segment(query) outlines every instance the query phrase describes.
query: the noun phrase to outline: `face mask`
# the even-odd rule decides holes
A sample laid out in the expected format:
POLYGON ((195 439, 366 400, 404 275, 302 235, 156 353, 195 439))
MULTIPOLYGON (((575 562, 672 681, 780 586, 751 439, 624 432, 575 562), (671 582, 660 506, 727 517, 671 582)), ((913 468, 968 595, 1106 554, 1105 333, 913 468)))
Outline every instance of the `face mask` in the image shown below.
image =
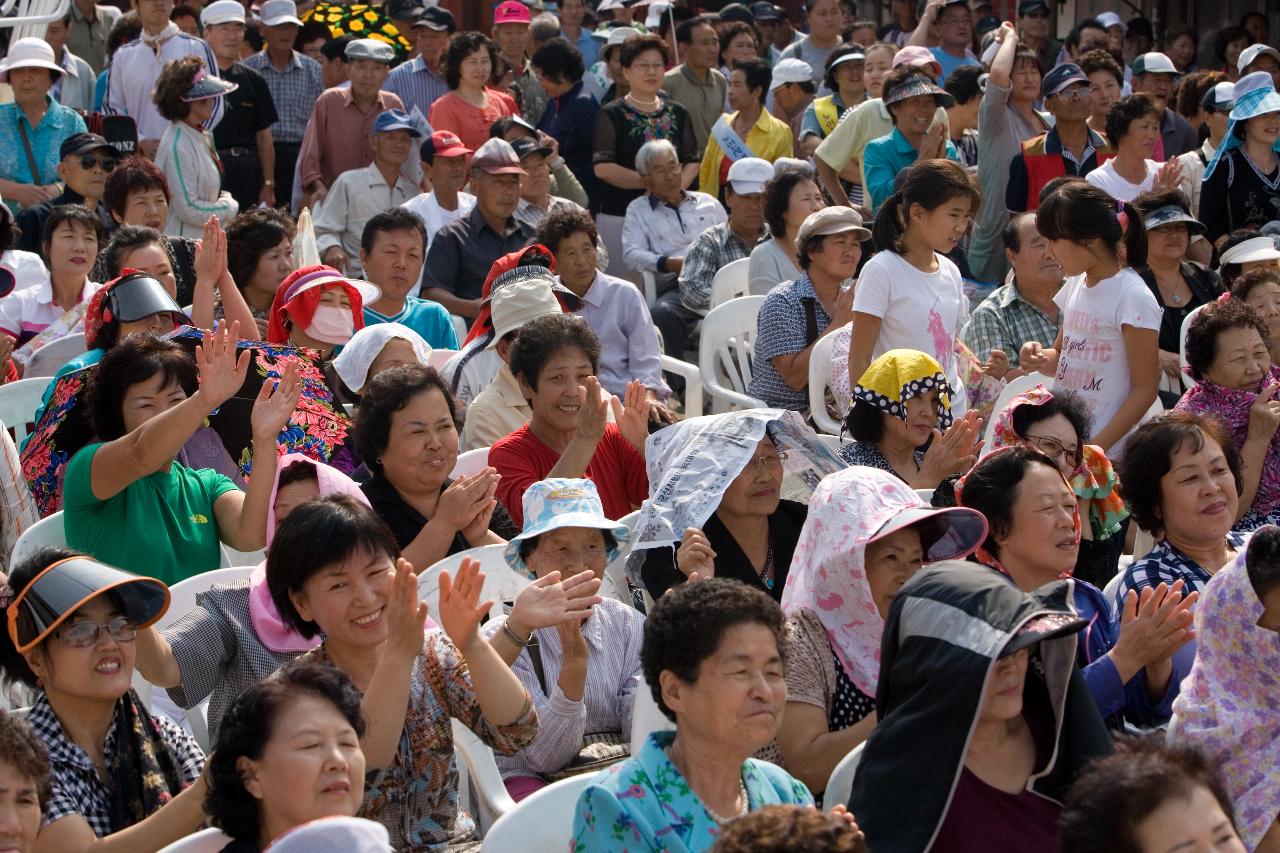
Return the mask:
POLYGON ((318 341, 334 344, 346 344, 354 334, 354 321, 351 309, 323 305, 316 308, 311 324, 305 329, 307 335, 318 341))

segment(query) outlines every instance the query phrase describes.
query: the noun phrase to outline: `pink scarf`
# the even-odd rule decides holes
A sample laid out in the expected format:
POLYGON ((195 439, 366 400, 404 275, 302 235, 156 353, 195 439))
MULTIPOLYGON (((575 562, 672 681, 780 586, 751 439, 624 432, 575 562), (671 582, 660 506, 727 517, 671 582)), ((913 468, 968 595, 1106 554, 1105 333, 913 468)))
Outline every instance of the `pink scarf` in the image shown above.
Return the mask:
MULTIPOLYGON (((250 576, 249 597, 250 616, 254 629, 263 645, 276 652, 305 652, 320 644, 320 636, 309 639, 303 637, 284 623, 271 597, 267 583, 266 560, 256 566, 250 576)), ((274 506, 279 486, 280 474, 293 463, 300 462, 313 465, 316 471, 320 497, 332 494, 346 494, 368 506, 368 500, 355 482, 338 470, 301 454, 289 453, 278 460, 268 511, 267 543, 269 548, 275 534, 276 524, 274 506)))

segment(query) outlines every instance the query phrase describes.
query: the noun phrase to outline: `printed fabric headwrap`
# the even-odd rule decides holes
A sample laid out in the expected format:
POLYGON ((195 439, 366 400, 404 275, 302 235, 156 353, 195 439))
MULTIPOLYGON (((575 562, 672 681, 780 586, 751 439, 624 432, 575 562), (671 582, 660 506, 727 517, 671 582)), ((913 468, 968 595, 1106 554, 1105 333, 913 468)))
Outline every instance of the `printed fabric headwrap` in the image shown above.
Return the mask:
POLYGON ((931 390, 938 390, 938 428, 944 430, 952 424, 951 405, 953 391, 940 364, 933 358, 920 351, 908 349, 894 349, 886 352, 872 362, 860 378, 852 393, 853 400, 867 402, 883 412, 906 421, 905 401, 931 390))
MULTIPOLYGON (((1175 409, 1208 414, 1215 417, 1226 426, 1237 448, 1243 447, 1249 431, 1249 411, 1258 396, 1257 392, 1230 388, 1202 379, 1178 401, 1175 409)), ((1272 437, 1263 462, 1256 494, 1251 508, 1256 514, 1264 516, 1280 505, 1280 431, 1272 437)), ((1272 365, 1266 377, 1258 387, 1280 382, 1280 366, 1272 365)))
POLYGON ((103 316, 103 305, 108 294, 118 283, 122 278, 140 271, 129 268, 125 268, 116 278, 100 287, 90 298, 84 319, 84 329, 86 349, 93 349, 98 348, 98 338, 105 324, 103 316))
POLYGON ((689 418, 649 435, 645 448, 650 496, 642 505, 632 537, 632 548, 625 567, 628 578, 635 586, 642 586, 640 571, 649 548, 677 546, 688 528, 701 529, 718 507, 726 489, 751 461, 761 440, 767 436, 785 456, 784 470, 810 492, 823 477, 846 466, 816 435, 798 412, 778 409, 753 409, 722 414, 689 418))
POLYGON ((347 294, 353 316, 353 330, 357 332, 363 328, 363 299, 358 289, 345 281, 335 281, 320 287, 311 287, 302 289, 310 278, 317 275, 327 276, 341 276, 340 271, 325 265, 315 265, 298 269, 283 280, 276 293, 270 310, 267 342, 276 345, 286 345, 290 343, 286 319, 299 328, 305 329, 310 325, 324 290, 334 286, 341 286, 347 294))
MULTIPOLYGON (((1224 155, 1231 150, 1243 145, 1243 137, 1235 132, 1237 123, 1272 112, 1280 112, 1280 93, 1276 92, 1273 80, 1268 72, 1258 71, 1241 77, 1234 85, 1235 104, 1229 115, 1229 123, 1222 141, 1207 165, 1202 180, 1208 181, 1224 155)), ((1280 154, 1280 138, 1273 145, 1273 150, 1280 154)))
MULTIPOLYGON (((1084 445, 1082 465, 1067 480, 1086 512, 1094 539, 1106 539, 1118 532, 1123 522, 1130 514, 1118 490, 1118 478, 1112 465, 1101 447, 1094 445, 1084 445)), ((1014 397, 1003 410, 996 414, 993 436, 988 452, 1021 443, 1022 437, 1016 433, 1013 424, 1015 410, 1023 405, 1042 406, 1053 400, 1053 394, 1040 383, 1032 388, 1014 397)))
MULTIPOLYGON (((1280 807, 1280 738, 1275 737, 1280 725, 1280 636, 1255 624, 1265 610, 1248 577, 1246 551, 1214 575, 1202 593, 1195 613, 1197 654, 1191 670, 1174 702, 1169 732, 1173 742, 1189 742, 1203 748, 1217 767, 1236 808, 1237 826, 1247 849, 1254 849, 1273 822, 1280 807)), ((1254 534, 1255 539, 1260 535, 1277 535, 1274 527, 1264 527, 1254 534)))

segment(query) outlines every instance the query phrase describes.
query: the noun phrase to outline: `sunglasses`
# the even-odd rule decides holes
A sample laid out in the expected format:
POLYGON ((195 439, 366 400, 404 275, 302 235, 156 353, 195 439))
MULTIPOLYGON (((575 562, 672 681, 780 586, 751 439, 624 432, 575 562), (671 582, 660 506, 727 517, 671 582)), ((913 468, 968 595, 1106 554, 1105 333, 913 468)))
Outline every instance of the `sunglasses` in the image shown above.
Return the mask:
POLYGON ((135 622, 125 617, 116 617, 105 625, 89 621, 81 621, 58 631, 58 637, 65 645, 76 648, 88 647, 96 644, 103 629, 115 640, 122 643, 135 641, 138 629, 135 622))
POLYGON ((114 157, 98 157, 91 154, 80 155, 79 162, 82 168, 86 170, 92 169, 95 165, 101 167, 103 171, 111 173, 118 164, 119 160, 114 157))

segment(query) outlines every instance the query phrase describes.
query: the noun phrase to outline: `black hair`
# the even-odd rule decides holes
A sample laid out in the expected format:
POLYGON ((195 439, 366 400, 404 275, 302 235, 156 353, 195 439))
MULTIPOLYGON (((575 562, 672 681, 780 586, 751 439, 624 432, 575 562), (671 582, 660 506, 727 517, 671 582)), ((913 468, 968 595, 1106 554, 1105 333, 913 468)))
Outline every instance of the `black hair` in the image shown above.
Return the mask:
POLYGON ((1061 477, 1061 472, 1054 460, 1038 449, 1021 445, 1013 445, 1008 448, 985 456, 964 476, 962 489, 958 489, 958 505, 977 510, 988 520, 988 534, 983 546, 991 555, 999 557, 998 538, 1009 536, 1013 523, 1014 508, 1019 496, 1019 485, 1030 467, 1038 464, 1048 467, 1061 477))
POLYGON ((393 414, 404 409, 415 396, 434 389, 442 395, 453 420, 455 429, 460 429, 456 405, 447 384, 434 368, 417 365, 408 365, 385 370, 367 382, 362 389, 359 415, 354 430, 355 448, 367 467, 377 475, 384 469, 380 459, 389 442, 393 414))
POLYGON ((762 103, 765 99, 772 81, 772 70, 766 62, 759 58, 735 59, 732 70, 740 70, 744 73, 746 85, 749 91, 759 89, 759 98, 762 103))
POLYGON ((361 235, 361 249, 366 254, 372 251, 377 235, 384 232, 401 231, 415 233, 421 238, 424 251, 427 243, 425 225, 420 215, 406 208, 397 206, 377 213, 367 221, 361 235))
POLYGON ((326 42, 332 38, 332 33, 327 24, 317 20, 313 20, 302 23, 295 40, 294 49, 301 53, 304 45, 317 39, 324 38, 326 42))
POLYGON ((194 357, 179 344, 148 331, 128 336, 106 352, 87 381, 85 396, 89 422, 99 440, 109 442, 124 436, 126 432, 123 416, 124 397, 130 387, 149 380, 158 374, 162 375, 164 387, 176 382, 189 397, 198 389, 198 373, 194 357))
POLYGON ((1280 527, 1267 523, 1253 534, 1247 547, 1246 565, 1247 573, 1255 594, 1260 600, 1280 584, 1280 527))
POLYGON ((1146 849, 1137 832, 1139 826, 1170 800, 1188 801, 1198 788, 1208 789, 1235 830, 1235 816, 1230 796, 1209 756, 1194 744, 1169 742, 1160 734, 1139 738, 1120 738, 1114 752, 1090 764, 1071 785, 1064 799, 1060 822, 1061 853, 1092 853, 1105 850, 1109 853, 1142 853, 1146 849))
POLYGON ((812 174, 806 171, 788 170, 777 176, 766 185, 764 200, 764 214, 773 238, 784 239, 786 232, 785 214, 789 207, 792 193, 802 182, 816 183, 812 174))
POLYGON ((1243 40, 1247 41, 1251 38, 1242 26, 1226 25, 1219 30, 1214 40, 1213 54, 1219 65, 1225 65, 1227 48, 1231 43, 1243 40))
POLYGON ((212 824, 237 841, 257 842, 261 829, 261 802, 245 789, 239 758, 260 759, 273 736, 276 719, 294 699, 309 697, 330 703, 345 719, 360 738, 365 730, 361 693, 350 678, 335 666, 316 663, 295 662, 286 665, 265 678, 248 686, 234 700, 221 719, 214 750, 210 756, 207 775, 208 787, 203 806, 212 824))
POLYGON ((1206 372, 1212 365, 1218 354, 1218 338, 1221 333, 1236 329, 1256 329, 1265 345, 1270 339, 1265 321, 1247 302, 1237 299, 1228 299, 1224 301, 1210 303, 1197 313, 1188 327, 1184 348, 1189 373, 1194 380, 1203 380, 1206 372))
POLYGON ((713 26, 713 20, 710 16, 704 15, 697 15, 680 23, 676 28, 676 43, 683 45, 692 43, 694 29, 701 26, 713 26))
POLYGON ((138 248, 150 245, 158 245, 168 253, 167 245, 164 236, 159 230, 145 226, 121 225, 116 228, 107 244, 100 252, 109 281, 119 277, 123 270, 123 257, 138 248))
POLYGON ((134 155, 123 159, 109 175, 105 184, 102 201, 110 212, 122 221, 130 193, 149 190, 161 190, 168 201, 171 195, 165 175, 152 161, 139 155, 134 155))
MULTIPOLYGON (((1241 243, 1259 237, 1259 232, 1248 229, 1238 229, 1229 233, 1217 249, 1216 256, 1220 259, 1228 250, 1241 243)), ((1243 270, 1243 263, 1221 263, 1218 271, 1226 288, 1230 289, 1243 270)))
POLYGON ((562 349, 574 347, 582 349, 591 364, 593 373, 598 370, 601 354, 601 346, 598 338, 584 319, 578 315, 557 313, 536 318, 524 324, 520 329, 520 333, 510 350, 508 358, 510 372, 533 390, 537 390, 540 372, 553 355, 562 349))
POLYGON ((1062 187, 1068 184, 1084 182, 1085 178, 1078 175, 1061 175, 1049 180, 1041 189, 1038 195, 1038 204, 1043 205, 1046 199, 1055 193, 1062 187))
MULTIPOLYGON (((65 223, 78 223, 94 233, 97 246, 101 246, 104 240, 104 232, 101 222, 95 213, 91 212, 83 204, 64 204, 53 207, 45 221, 41 241, 41 246, 46 264, 50 263, 49 255, 53 235, 59 226, 65 223)), ((94 256, 96 258, 96 246, 94 256)))
POLYGON ((776 641, 780 657, 785 658, 786 641, 781 610, 778 604, 764 592, 735 579, 715 577, 676 585, 655 602, 646 620, 640 655, 644 678, 658 707, 669 720, 676 721, 675 713, 663 702, 660 678, 662 672, 670 671, 683 682, 689 684, 697 681, 702 663, 716 652, 728 630, 739 625, 760 625, 771 631, 776 641))
POLYGON ((320 51, 323 58, 329 61, 338 60, 346 63, 346 56, 345 52, 347 47, 352 41, 356 40, 357 36, 350 34, 343 34, 343 35, 332 38, 321 46, 320 51))
MULTIPOLYGON (((48 566, 71 557, 82 556, 80 552, 60 547, 43 547, 13 566, 7 582, 15 600, 48 566)), ((5 629, 0 631, 0 669, 7 684, 37 688, 38 678, 23 655, 17 651, 17 647, 7 628, 9 609, 15 606, 12 602, 0 609, 0 616, 5 624, 5 629)), ((36 650, 43 650, 38 645, 36 650)))
POLYGON ((1143 530, 1155 534, 1162 532, 1161 510, 1163 498, 1161 480, 1171 469, 1174 454, 1187 442, 1197 454, 1204 448, 1206 440, 1211 440, 1221 448, 1236 485, 1237 495, 1243 494, 1241 458, 1234 440, 1217 417, 1210 414, 1174 409, 1139 425, 1127 441, 1124 454, 1116 464, 1116 470, 1122 484, 1123 496, 1135 523, 1143 530))
POLYGON ((1066 240, 1079 244, 1095 239, 1100 240, 1117 261, 1121 260, 1120 245, 1124 243, 1125 251, 1123 265, 1139 269, 1146 264, 1148 248, 1146 231, 1141 214, 1130 202, 1119 203, 1103 190, 1085 181, 1073 181, 1064 184, 1046 198, 1038 209, 1037 228, 1048 240, 1066 240), (1118 212, 1124 211, 1126 224, 1122 227, 1118 212))
POLYGON ((394 561, 399 555, 397 541, 382 517, 366 505, 347 495, 332 494, 301 504, 280 521, 267 556, 266 569, 268 589, 285 625, 308 639, 320 633, 318 623, 302 619, 289 594, 300 592, 309 579, 327 567, 338 565, 357 554, 394 561))
POLYGON ((1280 285, 1280 271, 1270 267, 1263 267, 1254 269, 1236 278, 1230 290, 1231 296, 1236 299, 1247 301, 1248 297, 1254 289, 1265 284, 1275 284, 1280 285))
POLYGON ((452 37, 444 53, 446 83, 451 90, 457 89, 460 84, 462 62, 473 53, 482 50, 487 50, 491 61, 491 69, 497 69, 499 65, 499 54, 496 45, 488 36, 476 31, 462 31, 452 37))
POLYGON ((495 138, 506 139, 506 134, 513 128, 519 128, 522 132, 531 136, 536 135, 523 124, 518 121, 518 116, 505 116, 496 120, 490 125, 489 134, 489 138, 495 138))
POLYGON ((181 17, 191 17, 195 19, 197 23, 198 29, 203 29, 200 23, 200 15, 193 7, 183 4, 174 5, 169 17, 171 21, 175 21, 181 17))
POLYGON ((285 212, 274 208, 252 208, 238 214, 225 227, 227 242, 228 271, 236 285, 243 291, 252 278, 262 257, 286 240, 292 241, 296 231, 295 223, 285 212))
POLYGON ((1077 442, 1082 452, 1084 444, 1091 434, 1091 417, 1085 403, 1073 392, 1055 392, 1050 400, 1040 405, 1025 404, 1017 407, 1012 414, 1012 424, 1015 434, 1020 437, 1025 437, 1028 431, 1035 425, 1058 415, 1063 416, 1070 424, 1076 436, 1077 442))
POLYGON ((1007 222, 1001 233, 1004 248, 1016 254, 1022 250, 1021 225, 1025 218, 1029 216, 1034 220, 1036 215, 1035 211, 1012 212, 1007 222))
POLYGON ((548 40, 535 51, 531 58, 531 65, 537 69, 549 80, 561 83, 572 83, 581 79, 585 72, 584 60, 579 50, 562 37, 556 37, 548 40))
POLYGON ((834 49, 828 57, 824 66, 824 72, 823 83, 830 92, 839 92, 838 85, 835 78, 835 62, 845 56, 856 53, 865 55, 864 51, 860 46, 850 45, 841 45, 834 49))
POLYGON ((966 104, 984 94, 980 79, 985 72, 981 66, 960 66, 949 75, 943 86, 944 90, 954 98, 957 104, 966 104))
POLYGON ((142 30, 142 24, 136 10, 129 10, 120 16, 112 26, 108 34, 106 45, 107 57, 111 58, 119 48, 139 37, 142 30))
POLYGON ((752 25, 742 21, 732 21, 719 34, 719 58, 723 64, 724 55, 735 38, 744 34, 750 35, 758 47, 759 37, 752 25))
POLYGON ((1159 114, 1154 101, 1143 92, 1122 97, 1108 107, 1106 117, 1106 134, 1113 147, 1118 146, 1121 139, 1128 133, 1133 122, 1149 116, 1158 118, 1159 114))
POLYGON ((277 490, 296 483, 307 481, 318 482, 318 472, 316 466, 309 461, 296 460, 280 470, 277 480, 277 490))
POLYGON ((51 766, 46 745, 27 721, 8 711, 0 710, 0 763, 8 764, 21 776, 28 778, 34 782, 41 811, 45 811, 52 792, 52 781, 51 766))
POLYGON ((622 46, 619 61, 623 68, 629 68, 636 58, 641 54, 647 51, 657 51, 662 57, 664 64, 668 61, 669 55, 666 42, 660 37, 651 33, 629 36, 622 46))
POLYGON ((856 441, 862 444, 878 445, 883 438, 885 430, 884 412, 874 405, 864 400, 855 398, 844 420, 845 427, 851 437, 856 441))
POLYGON ((1074 53, 1075 49, 1078 48, 1082 39, 1082 34, 1085 29, 1095 29, 1106 33, 1106 29, 1096 18, 1087 18, 1078 22, 1068 33, 1064 40, 1064 44, 1069 54, 1074 53))
MULTIPOLYGON (((521 559, 527 561, 529 557, 536 549, 538 543, 541 538, 541 534, 527 539, 521 540, 519 550, 521 559)), ((606 553, 617 547, 617 541, 613 534, 609 531, 604 529, 600 529, 604 546, 606 553)))
POLYGON ((915 162, 904 174, 901 189, 890 196, 881 206, 875 218, 872 230, 873 241, 877 250, 888 250, 902 255, 905 251, 904 240, 909 212, 913 205, 919 205, 929 212, 957 198, 968 198, 975 212, 981 200, 981 192, 962 165, 950 160, 935 159, 915 162))
POLYGON ((592 216, 583 208, 565 205, 550 212, 539 224, 536 231, 535 242, 551 250, 553 254, 559 251, 561 242, 576 233, 586 233, 594 246, 598 238, 598 229, 592 216))

